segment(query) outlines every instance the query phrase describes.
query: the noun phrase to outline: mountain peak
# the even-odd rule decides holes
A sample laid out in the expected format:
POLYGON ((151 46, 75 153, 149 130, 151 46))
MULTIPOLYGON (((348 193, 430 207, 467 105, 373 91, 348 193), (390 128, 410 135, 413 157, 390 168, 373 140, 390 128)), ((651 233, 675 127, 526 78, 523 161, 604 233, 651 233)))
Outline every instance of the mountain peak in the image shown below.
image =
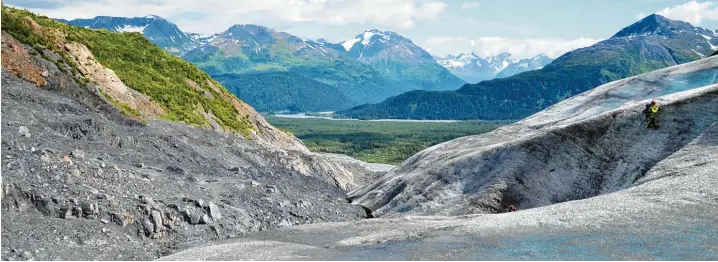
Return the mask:
POLYGON ((386 42, 392 40, 392 37, 396 38, 400 37, 397 33, 389 31, 384 31, 377 29, 371 29, 365 31, 362 33, 355 36, 354 38, 340 43, 345 49, 346 51, 350 51, 355 44, 360 43, 364 46, 370 45, 374 39, 378 39, 382 42, 386 42))
POLYGON ((507 52, 501 52, 501 53, 495 56, 496 57, 503 60, 503 59, 507 59, 507 58, 511 57, 511 54, 507 52))
POLYGON ((537 55, 536 55, 530 59, 533 59, 531 60, 542 59, 550 59, 545 53, 541 53, 537 55))
POLYGON ((612 38, 647 35, 672 35, 681 30, 690 30, 694 27, 687 22, 681 21, 671 20, 663 16, 656 14, 652 14, 629 26, 624 28, 614 35, 612 38))
POLYGON ((255 30, 253 29, 260 30, 264 30, 271 31, 272 29, 262 26, 254 24, 235 24, 228 29, 231 30, 238 30, 236 29, 243 30, 255 30))
POLYGON ((146 15, 144 18, 151 19, 161 20, 165 20, 165 19, 159 16, 151 14, 146 15))

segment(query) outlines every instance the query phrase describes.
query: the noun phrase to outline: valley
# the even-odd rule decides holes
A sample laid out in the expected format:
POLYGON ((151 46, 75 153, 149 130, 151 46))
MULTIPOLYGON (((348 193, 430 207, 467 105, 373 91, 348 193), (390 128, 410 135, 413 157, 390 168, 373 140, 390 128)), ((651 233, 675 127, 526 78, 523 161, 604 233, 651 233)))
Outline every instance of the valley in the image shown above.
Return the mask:
POLYGON ((273 125, 281 129, 288 131, 301 140, 311 151, 318 152, 344 154, 371 163, 399 164, 414 154, 433 145, 459 137, 485 133, 512 122, 504 121, 483 122, 479 121, 442 122, 420 122, 341 120, 333 120, 317 118, 295 118, 268 116, 267 120, 273 125))

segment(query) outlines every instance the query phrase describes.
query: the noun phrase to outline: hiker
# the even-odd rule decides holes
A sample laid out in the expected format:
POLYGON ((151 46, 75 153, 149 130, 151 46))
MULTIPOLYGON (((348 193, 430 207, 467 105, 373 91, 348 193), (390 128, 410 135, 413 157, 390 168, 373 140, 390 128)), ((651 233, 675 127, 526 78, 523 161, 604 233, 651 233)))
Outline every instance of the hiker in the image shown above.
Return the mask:
POLYGON ((509 212, 515 212, 516 210, 515 206, 513 205, 509 205, 509 212))
POLYGON ((656 114, 659 110, 659 108, 654 99, 650 104, 647 104, 643 112, 644 113, 646 118, 643 122, 648 121, 648 125, 647 128, 652 129, 658 129, 659 127, 656 122, 656 114))

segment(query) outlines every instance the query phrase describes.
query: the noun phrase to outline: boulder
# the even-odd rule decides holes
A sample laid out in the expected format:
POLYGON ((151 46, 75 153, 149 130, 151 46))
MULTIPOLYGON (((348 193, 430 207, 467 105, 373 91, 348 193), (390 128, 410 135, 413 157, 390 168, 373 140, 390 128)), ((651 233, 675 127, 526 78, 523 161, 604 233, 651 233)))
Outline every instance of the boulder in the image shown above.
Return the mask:
POLYGON ((221 219, 221 214, 218 206, 213 203, 214 202, 209 202, 208 207, 208 212, 212 219, 216 220, 221 219))
POLYGON ((27 138, 30 138, 31 136, 31 135, 28 128, 25 126, 20 126, 18 130, 18 134, 27 138))

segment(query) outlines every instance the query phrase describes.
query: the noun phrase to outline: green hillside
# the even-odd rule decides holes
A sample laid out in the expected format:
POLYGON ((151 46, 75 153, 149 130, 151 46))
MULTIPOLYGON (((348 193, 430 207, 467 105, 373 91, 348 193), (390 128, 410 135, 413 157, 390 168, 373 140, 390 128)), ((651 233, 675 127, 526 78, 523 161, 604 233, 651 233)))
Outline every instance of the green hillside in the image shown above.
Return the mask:
POLYGON ((23 43, 33 47, 38 50, 47 49, 59 53, 67 64, 74 65, 73 60, 62 47, 64 43, 75 42, 85 45, 93 54, 99 63, 115 72, 126 85, 149 97, 163 108, 166 113, 159 118, 181 122, 196 126, 206 127, 210 124, 197 109, 201 107, 216 117, 215 121, 225 129, 244 134, 253 127, 247 118, 246 112, 241 112, 234 104, 238 99, 203 72, 190 63, 168 53, 152 43, 139 33, 112 33, 103 29, 95 30, 72 26, 52 20, 44 16, 35 15, 27 11, 2 6, 2 29, 23 43), (187 80, 196 83, 199 88, 192 88, 187 80), (33 28, 33 21, 42 28, 33 28))
POLYGON ((279 112, 283 111, 296 112, 309 112, 328 111, 338 109, 347 109, 357 104, 334 87, 293 72, 276 72, 266 72, 242 74, 232 74, 220 75, 213 77, 234 94, 261 112, 279 112))

